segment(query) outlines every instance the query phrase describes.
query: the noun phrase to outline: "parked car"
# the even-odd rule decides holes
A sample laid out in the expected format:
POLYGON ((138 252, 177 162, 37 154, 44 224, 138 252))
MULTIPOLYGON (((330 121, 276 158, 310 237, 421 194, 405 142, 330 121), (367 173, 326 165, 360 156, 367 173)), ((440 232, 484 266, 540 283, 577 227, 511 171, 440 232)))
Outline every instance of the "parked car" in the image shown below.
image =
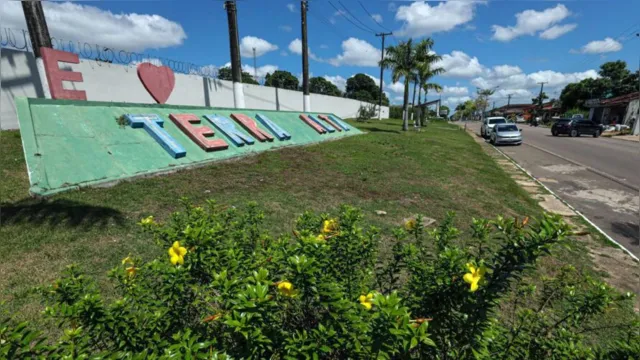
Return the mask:
POLYGON ((484 119, 480 130, 481 136, 484 138, 488 138, 490 135, 491 131, 496 124, 506 124, 507 120, 503 117, 489 117, 485 119, 484 119))
POLYGON ((553 136, 557 136, 561 134, 565 134, 572 137, 576 137, 582 135, 591 135, 594 137, 599 137, 602 133, 604 129, 602 125, 594 123, 593 121, 582 119, 567 119, 566 118, 557 120, 551 127, 551 132, 553 136))
POLYGON ((522 143, 522 136, 521 131, 523 130, 517 128, 516 124, 496 124, 492 129, 490 136, 490 140, 491 144, 496 145, 506 144, 521 145, 522 143))

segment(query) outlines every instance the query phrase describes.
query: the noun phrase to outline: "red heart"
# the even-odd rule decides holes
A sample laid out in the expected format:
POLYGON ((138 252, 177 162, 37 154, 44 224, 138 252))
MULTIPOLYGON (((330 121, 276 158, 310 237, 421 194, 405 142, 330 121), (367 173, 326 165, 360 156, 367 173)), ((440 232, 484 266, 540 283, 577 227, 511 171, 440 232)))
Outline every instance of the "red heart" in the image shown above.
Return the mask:
POLYGON ((137 66, 138 76, 144 86, 149 93, 156 101, 158 103, 162 104, 166 102, 170 95, 175 85, 175 77, 173 71, 168 66, 156 66, 150 63, 142 63, 137 66))

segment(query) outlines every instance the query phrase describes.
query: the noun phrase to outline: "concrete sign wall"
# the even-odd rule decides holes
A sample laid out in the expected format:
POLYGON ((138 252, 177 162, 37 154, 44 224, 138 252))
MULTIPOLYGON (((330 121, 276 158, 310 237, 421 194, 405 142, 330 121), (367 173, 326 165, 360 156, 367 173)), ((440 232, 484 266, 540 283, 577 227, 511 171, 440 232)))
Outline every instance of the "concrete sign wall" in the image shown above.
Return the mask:
POLYGON ((45 195, 85 186, 115 182, 127 178, 165 172, 282 147, 308 144, 361 134, 359 130, 350 126, 337 116, 330 113, 310 113, 168 105, 16 98, 16 102, 32 194, 45 195))
MULTIPOLYGON (((82 59, 79 64, 62 64, 61 68, 82 73, 83 82, 64 82, 62 88, 72 90, 84 90, 88 101, 122 102, 152 104, 156 102, 144 87, 138 76, 136 65, 122 65, 82 59)), ((1 91, 0 98, 1 104, 0 125, 1 129, 18 129, 18 124, 16 113, 15 98, 21 96, 35 98, 45 97, 32 53, 2 48, 1 57, 1 91)), ((195 75, 175 74, 175 87, 166 102, 168 104, 190 105, 208 107, 234 107, 232 82, 208 78, 195 75)), ((243 84, 246 107, 254 109, 293 111, 303 111, 303 96, 301 92, 255 85, 243 84)), ((315 94, 311 94, 312 111, 333 113, 342 118, 355 117, 362 102, 350 99, 315 94)), ((382 118, 388 118, 389 112, 388 106, 382 108, 382 118)))

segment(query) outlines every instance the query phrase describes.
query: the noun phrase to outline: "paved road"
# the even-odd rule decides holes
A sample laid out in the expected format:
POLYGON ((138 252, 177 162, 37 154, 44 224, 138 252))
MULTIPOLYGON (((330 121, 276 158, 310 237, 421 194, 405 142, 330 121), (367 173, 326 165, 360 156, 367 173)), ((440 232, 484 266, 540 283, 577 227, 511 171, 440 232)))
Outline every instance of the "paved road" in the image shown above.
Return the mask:
POLYGON ((633 164, 639 164, 640 156, 640 143, 602 137, 595 139, 591 136, 584 136, 573 138, 566 136, 552 137, 549 128, 524 126, 520 125, 523 130, 525 144, 537 146, 610 175, 637 188, 640 184, 640 167, 633 164))
MULTIPOLYGON (((595 138, 588 136, 577 138, 551 136, 550 129, 518 124, 523 130, 524 145, 520 146, 503 146, 499 148, 526 169, 535 177, 583 214, 614 239, 636 255, 640 257, 640 231, 639 222, 640 202, 637 189, 640 185, 640 143, 606 138, 595 138), (560 155, 563 159, 541 150, 542 149, 560 155)), ((481 126, 477 123, 469 123, 468 126, 478 133, 481 126)))

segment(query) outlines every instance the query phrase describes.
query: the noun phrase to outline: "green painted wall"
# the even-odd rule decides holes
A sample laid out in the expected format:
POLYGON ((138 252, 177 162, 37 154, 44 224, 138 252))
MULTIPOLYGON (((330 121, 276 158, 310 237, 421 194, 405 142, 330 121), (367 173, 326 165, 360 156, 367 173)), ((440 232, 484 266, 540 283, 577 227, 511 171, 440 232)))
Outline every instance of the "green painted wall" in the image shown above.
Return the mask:
MULTIPOLYGON (((61 191, 116 181, 131 177, 175 170, 208 162, 243 156, 279 147, 296 146, 361 134, 358 129, 321 135, 299 119, 300 112, 195 107, 191 106, 159 105, 19 98, 16 102, 23 144, 31 186, 30 191, 37 195, 48 195, 61 191), (260 142, 249 146, 237 147, 224 135, 202 117, 206 114, 218 114, 230 118, 230 113, 242 113, 254 119, 257 112, 267 116, 275 123, 291 134, 292 138, 286 141, 260 142), (186 151, 186 157, 173 159, 145 130, 118 125, 117 119, 125 113, 138 114, 158 114, 164 121, 164 128, 186 151), (192 113, 202 119, 200 126, 205 125, 217 132, 214 136, 223 138, 230 146, 227 150, 208 152, 204 151, 174 124, 169 118, 170 113, 192 113)), ((238 123, 237 128, 246 133, 238 123)))

